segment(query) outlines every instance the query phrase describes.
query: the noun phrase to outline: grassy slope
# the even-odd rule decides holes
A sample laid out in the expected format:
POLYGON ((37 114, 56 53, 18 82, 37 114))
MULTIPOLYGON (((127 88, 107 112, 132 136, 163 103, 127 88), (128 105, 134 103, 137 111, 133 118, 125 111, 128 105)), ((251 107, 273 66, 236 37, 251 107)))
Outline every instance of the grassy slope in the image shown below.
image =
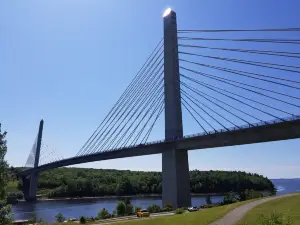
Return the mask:
POLYGON ((7 187, 7 192, 14 192, 18 191, 18 182, 16 181, 9 181, 7 187))
MULTIPOLYGON (((249 202, 253 200, 251 200, 249 201, 240 202, 224 206, 217 207, 209 209, 201 210, 198 212, 187 213, 179 215, 167 216, 160 217, 156 218, 149 218, 141 219, 130 221, 116 223, 112 223, 110 224, 125 225, 186 225, 184 224, 191 225, 206 225, 220 218, 228 212, 237 207, 241 205, 249 202)), ((111 223, 106 223, 109 224, 111 223)))
POLYGON ((255 225, 257 221, 261 214, 263 214, 266 216, 271 215, 269 214, 273 211, 279 212, 277 213, 282 213, 285 218, 289 216, 293 225, 300 225, 300 195, 295 195, 297 196, 291 196, 280 199, 273 200, 259 205, 246 214, 244 218, 236 224, 240 225, 245 224, 251 225, 255 225))

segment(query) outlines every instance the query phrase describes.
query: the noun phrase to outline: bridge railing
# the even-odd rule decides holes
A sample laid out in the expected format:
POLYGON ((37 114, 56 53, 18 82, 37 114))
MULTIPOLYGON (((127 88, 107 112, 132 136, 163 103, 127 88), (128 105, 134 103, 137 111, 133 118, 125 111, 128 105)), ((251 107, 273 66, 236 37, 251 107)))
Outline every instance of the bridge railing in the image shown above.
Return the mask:
POLYGON ((205 132, 198 133, 194 134, 188 135, 183 136, 183 138, 178 138, 170 140, 163 139, 155 141, 145 143, 145 144, 134 145, 130 145, 130 146, 113 149, 110 151, 116 151, 124 149, 132 148, 141 146, 145 146, 162 143, 169 142, 171 142, 175 140, 181 140, 187 138, 202 136, 214 134, 221 133, 225 132, 238 130, 245 129, 253 127, 258 127, 263 125, 267 125, 280 123, 300 119, 300 116, 295 116, 297 115, 285 118, 267 121, 259 122, 251 124, 247 124, 236 127, 231 127, 227 129, 222 129, 205 132))
MULTIPOLYGON (((125 149, 134 148, 142 146, 147 146, 155 144, 165 143, 172 142, 175 140, 182 140, 188 138, 203 136, 226 132, 234 131, 243 129, 247 129, 253 127, 257 127, 261 126, 266 125, 276 124, 285 122, 292 121, 300 119, 300 116, 293 116, 281 119, 277 119, 263 122, 254 123, 252 124, 248 124, 237 127, 233 127, 226 129, 213 130, 213 131, 197 133, 196 134, 186 135, 182 137, 184 138, 179 138, 168 140, 163 139, 155 141, 144 143, 146 144, 133 145, 129 145, 131 146, 117 148, 108 150, 110 152, 119 151, 125 149)), ((90 155, 96 155, 100 153, 94 153, 92 154, 87 154, 90 155)), ((78 157, 74 156, 76 157, 70 157, 73 158, 79 158, 78 157)), ((85 156, 81 156, 79 157, 83 157, 85 156)), ((52 163, 47 163, 50 164, 52 163)))

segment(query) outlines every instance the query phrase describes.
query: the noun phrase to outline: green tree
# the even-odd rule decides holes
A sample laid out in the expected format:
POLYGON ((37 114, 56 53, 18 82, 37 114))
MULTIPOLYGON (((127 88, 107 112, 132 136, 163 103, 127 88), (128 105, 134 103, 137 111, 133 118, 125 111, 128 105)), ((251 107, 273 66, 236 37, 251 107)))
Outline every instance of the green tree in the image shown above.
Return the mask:
POLYGON ((132 215, 133 214, 133 210, 134 208, 132 204, 126 204, 126 214, 128 215, 132 215))
POLYGON ((83 216, 81 216, 79 220, 80 224, 85 224, 86 222, 86 218, 83 216))
POLYGON ((57 222, 64 222, 65 218, 62 213, 58 213, 55 217, 57 222))
POLYGON ((117 204, 116 209, 116 211, 118 216, 124 216, 126 212, 126 204, 122 201, 121 201, 117 204))
POLYGON ((6 225, 11 224, 12 221, 11 206, 7 204, 6 188, 8 181, 8 168, 9 168, 7 163, 4 159, 5 156, 7 151, 7 147, 5 138, 6 136, 6 132, 2 133, 1 128, 1 123, 0 125, 0 225, 6 225))
POLYGON ((211 205, 212 203, 211 197, 212 196, 208 195, 206 197, 206 203, 207 205, 211 205))
POLYGON ((101 208, 103 209, 98 213, 98 218, 103 219, 105 219, 109 217, 109 213, 105 208, 101 208))
POLYGON ((147 211, 149 211, 151 213, 156 213, 160 212, 160 206, 156 204, 154 204, 150 205, 147 209, 147 211))

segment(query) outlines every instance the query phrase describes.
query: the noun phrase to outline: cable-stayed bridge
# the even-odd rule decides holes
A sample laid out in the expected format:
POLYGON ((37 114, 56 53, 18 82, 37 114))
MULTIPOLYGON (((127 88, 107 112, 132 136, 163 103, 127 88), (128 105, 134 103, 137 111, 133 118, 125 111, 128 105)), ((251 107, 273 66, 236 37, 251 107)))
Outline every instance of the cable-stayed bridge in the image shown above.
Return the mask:
POLYGON ((39 131, 23 171, 19 174, 22 178, 26 200, 35 200, 36 196, 38 176, 40 171, 82 163, 128 157, 155 154, 162 154, 163 202, 171 204, 175 207, 187 206, 191 204, 188 158, 188 150, 257 143, 292 139, 300 137, 300 94, 300 79, 299 75, 300 43, 298 39, 300 28, 245 29, 221 30, 177 29, 176 13, 169 10, 164 17, 164 36, 116 103, 95 131, 74 156, 63 158, 56 149, 52 149, 42 141, 43 129, 43 121, 40 122, 39 131), (157 122, 163 116, 165 127, 165 137, 158 141, 149 142, 149 138, 157 122), (184 135, 183 130, 186 116, 193 121, 197 129, 194 135, 184 135))

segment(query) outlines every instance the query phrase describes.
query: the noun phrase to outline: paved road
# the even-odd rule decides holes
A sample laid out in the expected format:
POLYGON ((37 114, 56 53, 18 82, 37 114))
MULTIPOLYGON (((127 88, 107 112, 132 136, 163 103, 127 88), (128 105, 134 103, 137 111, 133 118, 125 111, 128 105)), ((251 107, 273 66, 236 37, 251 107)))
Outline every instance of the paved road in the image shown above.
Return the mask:
POLYGON ((268 201, 272 200, 289 196, 295 195, 297 194, 286 194, 288 195, 277 196, 266 198, 254 201, 240 206, 234 209, 225 215, 225 216, 218 220, 210 224, 211 225, 232 225, 236 224, 239 220, 243 218, 245 214, 256 206, 268 201))

